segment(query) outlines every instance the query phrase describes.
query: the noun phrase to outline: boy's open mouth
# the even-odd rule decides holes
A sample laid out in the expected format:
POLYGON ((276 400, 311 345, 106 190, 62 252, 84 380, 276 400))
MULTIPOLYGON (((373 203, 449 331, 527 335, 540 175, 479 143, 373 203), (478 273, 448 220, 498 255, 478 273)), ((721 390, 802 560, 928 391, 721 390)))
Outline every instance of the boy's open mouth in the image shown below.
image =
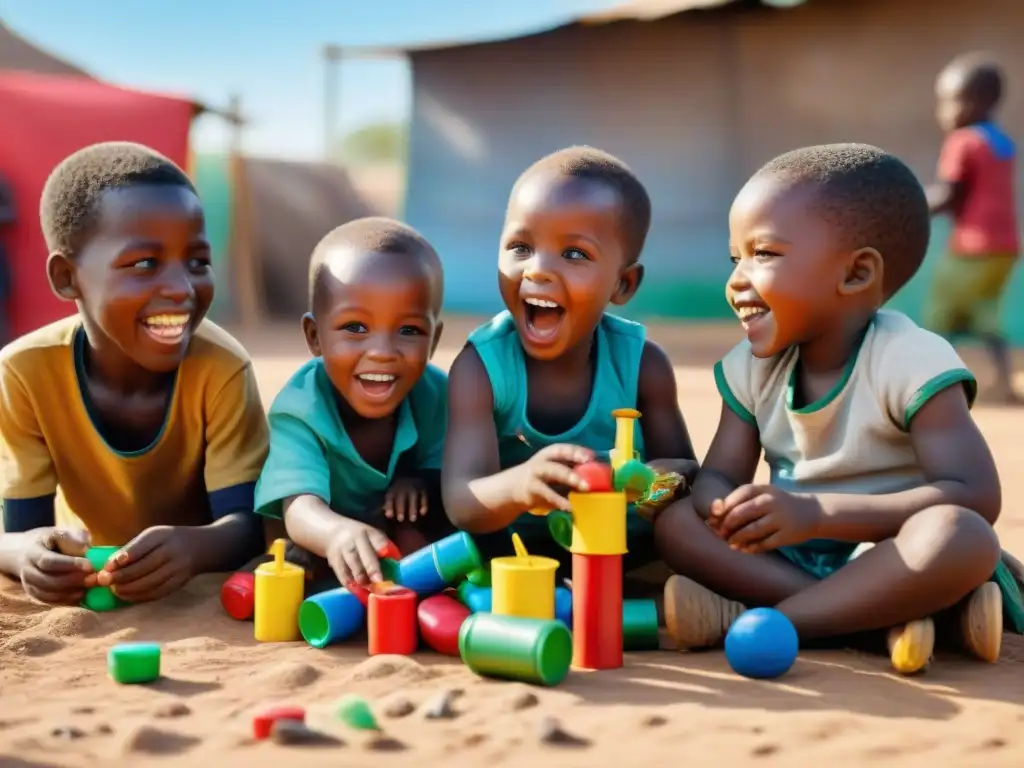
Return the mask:
POLYGON ((745 331, 749 331, 771 314, 771 310, 766 306, 762 304, 745 303, 734 305, 734 310, 739 318, 745 331))
POLYGON ((163 344, 174 345, 179 343, 188 329, 191 319, 191 315, 187 313, 166 313, 150 316, 142 319, 141 324, 150 337, 163 344))
POLYGON ((531 341, 538 343, 549 343, 555 339, 565 314, 565 309, 553 301, 537 298, 527 298, 523 300, 525 311, 526 329, 531 341))
POLYGON ((394 374, 382 372, 367 372, 357 374, 356 378, 364 394, 371 400, 386 400, 392 393, 396 385, 398 377, 394 374))

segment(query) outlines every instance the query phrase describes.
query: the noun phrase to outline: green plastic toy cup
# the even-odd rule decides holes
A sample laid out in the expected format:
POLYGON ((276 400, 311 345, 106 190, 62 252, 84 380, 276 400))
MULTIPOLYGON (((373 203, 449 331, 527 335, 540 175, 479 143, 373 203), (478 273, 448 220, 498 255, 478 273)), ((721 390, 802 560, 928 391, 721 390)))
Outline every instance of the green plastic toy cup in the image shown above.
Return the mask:
MULTIPOLYGON (((116 596, 109 587, 94 587, 87 590, 81 603, 82 607, 98 612, 110 611, 128 604, 127 602, 116 596)), ((116 546, 100 546, 88 548, 85 555, 97 573, 102 570, 111 556, 122 548, 116 546)))
POLYGON ((553 687, 563 681, 570 669, 573 651, 571 633, 563 623, 554 619, 536 619, 476 612, 463 621, 459 634, 459 648, 462 661, 475 673, 482 676, 507 679, 553 687))

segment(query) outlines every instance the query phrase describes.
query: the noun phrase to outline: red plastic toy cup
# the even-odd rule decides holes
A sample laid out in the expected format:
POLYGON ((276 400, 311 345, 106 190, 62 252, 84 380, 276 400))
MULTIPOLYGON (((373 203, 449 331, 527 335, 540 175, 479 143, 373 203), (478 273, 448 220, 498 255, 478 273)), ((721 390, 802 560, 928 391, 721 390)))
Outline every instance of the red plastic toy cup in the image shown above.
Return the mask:
POLYGON ((400 586, 386 591, 377 593, 371 592, 369 596, 368 615, 368 651, 370 656, 386 654, 410 655, 416 651, 418 644, 417 619, 417 593, 400 586))
POLYGON ((250 572, 236 572, 223 583, 221 591, 221 599, 222 605, 229 616, 240 621, 252 618, 254 613, 255 593, 255 574, 250 572))

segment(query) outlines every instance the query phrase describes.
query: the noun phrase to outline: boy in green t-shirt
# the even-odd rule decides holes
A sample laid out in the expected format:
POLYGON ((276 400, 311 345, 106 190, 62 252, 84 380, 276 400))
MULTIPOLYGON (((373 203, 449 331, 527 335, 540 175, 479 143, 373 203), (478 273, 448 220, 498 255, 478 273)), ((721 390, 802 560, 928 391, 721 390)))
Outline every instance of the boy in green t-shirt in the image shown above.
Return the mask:
POLYGON ((383 580, 378 558, 390 539, 405 555, 450 531, 440 503, 439 477, 446 422, 446 373, 428 363, 443 329, 439 316, 443 293, 442 265, 434 249, 414 230, 391 219, 374 217, 353 221, 332 231, 315 247, 310 266, 310 311, 301 319, 307 346, 314 357, 292 376, 270 408, 270 452, 256 489, 256 509, 264 515, 283 519, 288 536, 300 547, 325 560, 341 584, 383 580))

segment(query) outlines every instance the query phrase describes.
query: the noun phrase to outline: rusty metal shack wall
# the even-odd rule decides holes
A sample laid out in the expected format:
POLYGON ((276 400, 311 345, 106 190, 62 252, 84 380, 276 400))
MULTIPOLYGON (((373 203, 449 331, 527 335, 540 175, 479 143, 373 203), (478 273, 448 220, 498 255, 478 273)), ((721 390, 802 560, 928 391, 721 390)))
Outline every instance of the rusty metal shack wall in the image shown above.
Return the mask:
MULTIPOLYGON (((942 137, 934 121, 933 86, 936 73, 956 53, 979 48, 995 52, 1011 78, 1000 118, 1006 128, 1024 142, 1024 3, 1019 0, 812 0, 792 10, 733 8, 683 14, 660 21, 566 28, 529 38, 413 54, 414 92, 406 218, 434 242, 446 264, 446 307, 452 311, 492 311, 499 308, 495 266, 500 228, 510 185, 522 169, 545 153, 571 144, 588 143, 623 157, 647 185, 654 203, 653 227, 643 257, 648 269, 646 282, 626 314, 703 318, 728 315, 722 290, 729 271, 727 213, 731 200, 747 177, 774 154, 806 144, 842 141, 873 142, 903 157, 925 181, 931 179, 942 137)), ((895 303, 915 315, 929 275, 927 266, 895 303)), ((938 221, 929 265, 943 244, 948 227, 938 221)), ((1024 339, 1024 315, 1013 335, 1024 339)))

